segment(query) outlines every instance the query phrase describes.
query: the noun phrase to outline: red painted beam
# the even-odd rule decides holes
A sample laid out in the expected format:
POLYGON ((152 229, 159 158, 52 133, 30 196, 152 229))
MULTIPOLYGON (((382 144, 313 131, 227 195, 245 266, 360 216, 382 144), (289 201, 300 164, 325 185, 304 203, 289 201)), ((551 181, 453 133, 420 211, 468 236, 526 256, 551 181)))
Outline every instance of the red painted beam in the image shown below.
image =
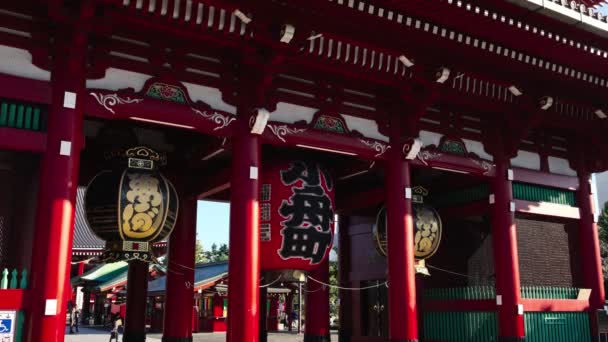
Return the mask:
POLYGON ((362 159, 373 160, 382 160, 386 159, 386 151, 388 151, 388 144, 379 140, 342 135, 309 128, 307 125, 299 125, 287 124, 276 122, 269 122, 262 136, 263 143, 272 145, 300 147, 348 155, 357 156, 362 159))
POLYGON ((0 310, 16 310, 25 309, 29 307, 29 294, 28 290, 16 289, 11 289, 9 290, 0 290, 0 310))
POLYGON ((25 130, 12 128, 0 127, 0 149, 5 150, 24 152, 43 153, 46 149, 46 133, 25 130))
POLYGON ((580 217, 579 208, 570 206, 550 203, 540 202, 533 202, 515 199, 514 201, 515 205, 516 212, 547 216, 567 218, 574 219, 579 219, 580 217))
POLYGON ((159 125, 171 126, 193 130, 204 134, 218 136, 227 136, 232 135, 232 127, 236 120, 236 116, 217 110, 199 108, 198 106, 191 106, 143 97, 137 94, 121 91, 114 92, 110 91, 89 89, 87 91, 88 95, 86 99, 85 110, 88 115, 111 120, 129 120, 159 125))
POLYGON ((561 189, 571 190, 573 191, 578 189, 579 183, 577 177, 563 175, 551 174, 539 171, 520 168, 513 168, 514 182, 520 182, 541 185, 561 189))
POLYGON ((564 299, 522 299, 523 306, 525 312, 571 312, 586 311, 590 308, 588 300, 564 299))
POLYGON ((51 88, 49 82, 19 77, 0 73, 0 97, 35 103, 46 104, 50 104, 51 100, 51 88))
MULTIPOLYGON (((522 299, 525 312, 574 312, 587 311, 589 308, 589 300, 565 299, 522 299)), ((423 305, 425 311, 443 312, 464 311, 496 311, 497 308, 496 301, 492 300, 463 300, 441 301, 425 301, 423 305)))
POLYGON ((497 307, 495 299, 485 299, 483 300, 462 300, 440 301, 425 301, 423 304, 424 311, 448 312, 455 311, 496 311, 497 307))

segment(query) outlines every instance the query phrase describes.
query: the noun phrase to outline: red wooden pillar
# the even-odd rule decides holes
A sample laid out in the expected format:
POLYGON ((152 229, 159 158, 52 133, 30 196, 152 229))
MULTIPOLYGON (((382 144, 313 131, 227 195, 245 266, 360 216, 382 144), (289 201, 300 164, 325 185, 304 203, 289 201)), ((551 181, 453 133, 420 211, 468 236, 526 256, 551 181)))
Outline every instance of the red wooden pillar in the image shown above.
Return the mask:
POLYGON ((229 309, 227 342, 248 342, 259 341, 259 277, 260 273, 259 252, 259 205, 260 141, 258 136, 250 134, 247 120, 243 117, 233 139, 233 148, 231 178, 230 233, 229 282, 228 305, 229 309))
POLYGON ((126 312, 123 340, 125 342, 145 342, 146 338, 146 311, 148 280, 148 275, 149 265, 145 262, 137 260, 129 261, 127 285, 126 312))
POLYGON ((259 293, 260 302, 259 325, 260 323, 259 332, 259 342, 268 342, 268 324, 267 319, 268 315, 267 308, 267 288, 260 288, 260 295, 259 293))
POLYGON ((512 183, 510 179, 508 167, 509 159, 503 155, 497 153, 493 158, 496 165, 496 176, 490 181, 493 194, 492 219, 493 242, 496 282, 496 289, 499 319, 499 341, 525 341, 523 307, 521 299, 519 263, 515 222, 512 189, 512 183))
POLYGON ((410 170, 410 164, 401 153, 399 127, 393 123, 391 138, 391 147, 389 159, 386 163, 386 185, 387 233, 388 291, 389 341, 409 342, 418 341, 418 332, 414 256, 413 223, 411 197, 410 170))
MULTIPOLYGON (((330 318, 329 309, 329 288, 314 281, 309 279, 306 286, 305 313, 305 329, 304 342, 330 342, 330 337, 329 323, 330 318)), ((310 276, 319 281, 325 283, 329 283, 329 260, 325 260, 310 272, 310 276)))
MULTIPOLYGON (((30 311, 27 326, 27 341, 34 342, 64 342, 67 304, 71 294, 71 288, 69 281, 71 266, 70 260, 73 241, 73 228, 76 192, 78 181, 80 154, 84 140, 82 131, 86 76, 85 61, 87 36, 84 30, 75 30, 68 32, 62 31, 59 37, 68 37, 72 39, 57 39, 54 46, 54 58, 51 78, 52 96, 48 113, 46 151, 42 156, 36 218, 36 226, 32 259, 30 311)), ((90 2, 84 2, 82 12, 83 18, 90 18, 94 12, 90 2)))
POLYGON ((579 178, 578 201, 580 216, 579 225, 579 239, 581 254, 581 261, 584 287, 591 289, 590 301, 591 309, 590 316, 591 330, 591 334, 594 340, 598 340, 598 314, 597 310, 603 309, 605 298, 605 292, 603 280, 602 265, 599 243, 598 228, 594 218, 593 201, 594 201, 590 183, 591 179, 590 175, 583 166, 579 166, 578 175, 579 178))
POLYGON ((177 225, 169 238, 169 253, 163 331, 162 342, 183 342, 192 341, 192 315, 194 299, 194 277, 196 232, 197 200, 193 198, 181 198, 177 225))
POLYGON ((84 272, 85 267, 85 263, 86 262, 82 261, 78 263, 78 267, 77 274, 79 276, 83 274, 84 272))

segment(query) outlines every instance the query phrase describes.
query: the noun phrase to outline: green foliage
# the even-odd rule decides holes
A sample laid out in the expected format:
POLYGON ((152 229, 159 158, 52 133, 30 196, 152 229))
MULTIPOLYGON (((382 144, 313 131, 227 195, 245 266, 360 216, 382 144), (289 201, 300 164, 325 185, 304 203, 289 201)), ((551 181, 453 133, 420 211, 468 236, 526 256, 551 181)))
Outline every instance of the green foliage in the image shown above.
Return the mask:
MULTIPOLYGON (((336 287, 330 287, 330 317, 338 317, 339 311, 339 289, 336 287)), ((339 278, 338 267, 338 262, 329 260, 329 284, 336 285, 340 284, 339 278)), ((333 250, 338 256, 339 251, 337 247, 333 246, 333 250)))
POLYGON ((196 240, 195 249, 195 262, 196 264, 208 262, 208 259, 206 258, 202 243, 200 240, 196 240))
POLYGON ((600 250, 602 261, 602 266, 604 278, 604 284, 608 283, 608 202, 604 204, 604 208, 599 216, 598 224, 600 245, 600 250))
POLYGON ((213 243, 210 251, 204 251, 204 255, 207 260, 207 262, 216 262, 228 260, 229 252, 228 246, 225 244, 221 244, 218 249, 217 244, 213 243))
POLYGON ((210 250, 206 251, 204 249, 201 241, 197 239, 195 247, 195 263, 204 263, 225 261, 228 260, 229 250, 228 246, 225 244, 221 244, 218 248, 218 244, 213 243, 210 250))

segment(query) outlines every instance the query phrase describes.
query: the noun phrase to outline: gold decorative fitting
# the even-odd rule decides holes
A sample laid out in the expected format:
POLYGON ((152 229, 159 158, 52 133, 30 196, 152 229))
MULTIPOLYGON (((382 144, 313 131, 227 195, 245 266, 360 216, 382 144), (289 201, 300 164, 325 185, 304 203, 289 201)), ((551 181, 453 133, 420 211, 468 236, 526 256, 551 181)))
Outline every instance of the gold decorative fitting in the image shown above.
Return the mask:
POLYGON ((424 203, 424 197, 428 196, 428 190, 425 188, 421 186, 417 186, 413 188, 412 189, 412 201, 415 203, 424 203))

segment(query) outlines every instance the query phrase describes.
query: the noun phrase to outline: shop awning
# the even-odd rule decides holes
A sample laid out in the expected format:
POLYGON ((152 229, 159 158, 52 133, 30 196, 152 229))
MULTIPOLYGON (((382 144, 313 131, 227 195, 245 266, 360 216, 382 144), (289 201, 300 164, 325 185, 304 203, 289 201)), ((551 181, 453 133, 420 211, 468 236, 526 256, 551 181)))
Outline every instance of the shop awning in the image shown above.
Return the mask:
MULTIPOLYGON (((195 266, 195 283, 193 287, 193 291, 206 285, 212 284, 228 276, 228 261, 223 262, 200 264, 195 266)), ((148 286, 148 295, 164 295, 166 288, 166 275, 150 282, 148 286)))

